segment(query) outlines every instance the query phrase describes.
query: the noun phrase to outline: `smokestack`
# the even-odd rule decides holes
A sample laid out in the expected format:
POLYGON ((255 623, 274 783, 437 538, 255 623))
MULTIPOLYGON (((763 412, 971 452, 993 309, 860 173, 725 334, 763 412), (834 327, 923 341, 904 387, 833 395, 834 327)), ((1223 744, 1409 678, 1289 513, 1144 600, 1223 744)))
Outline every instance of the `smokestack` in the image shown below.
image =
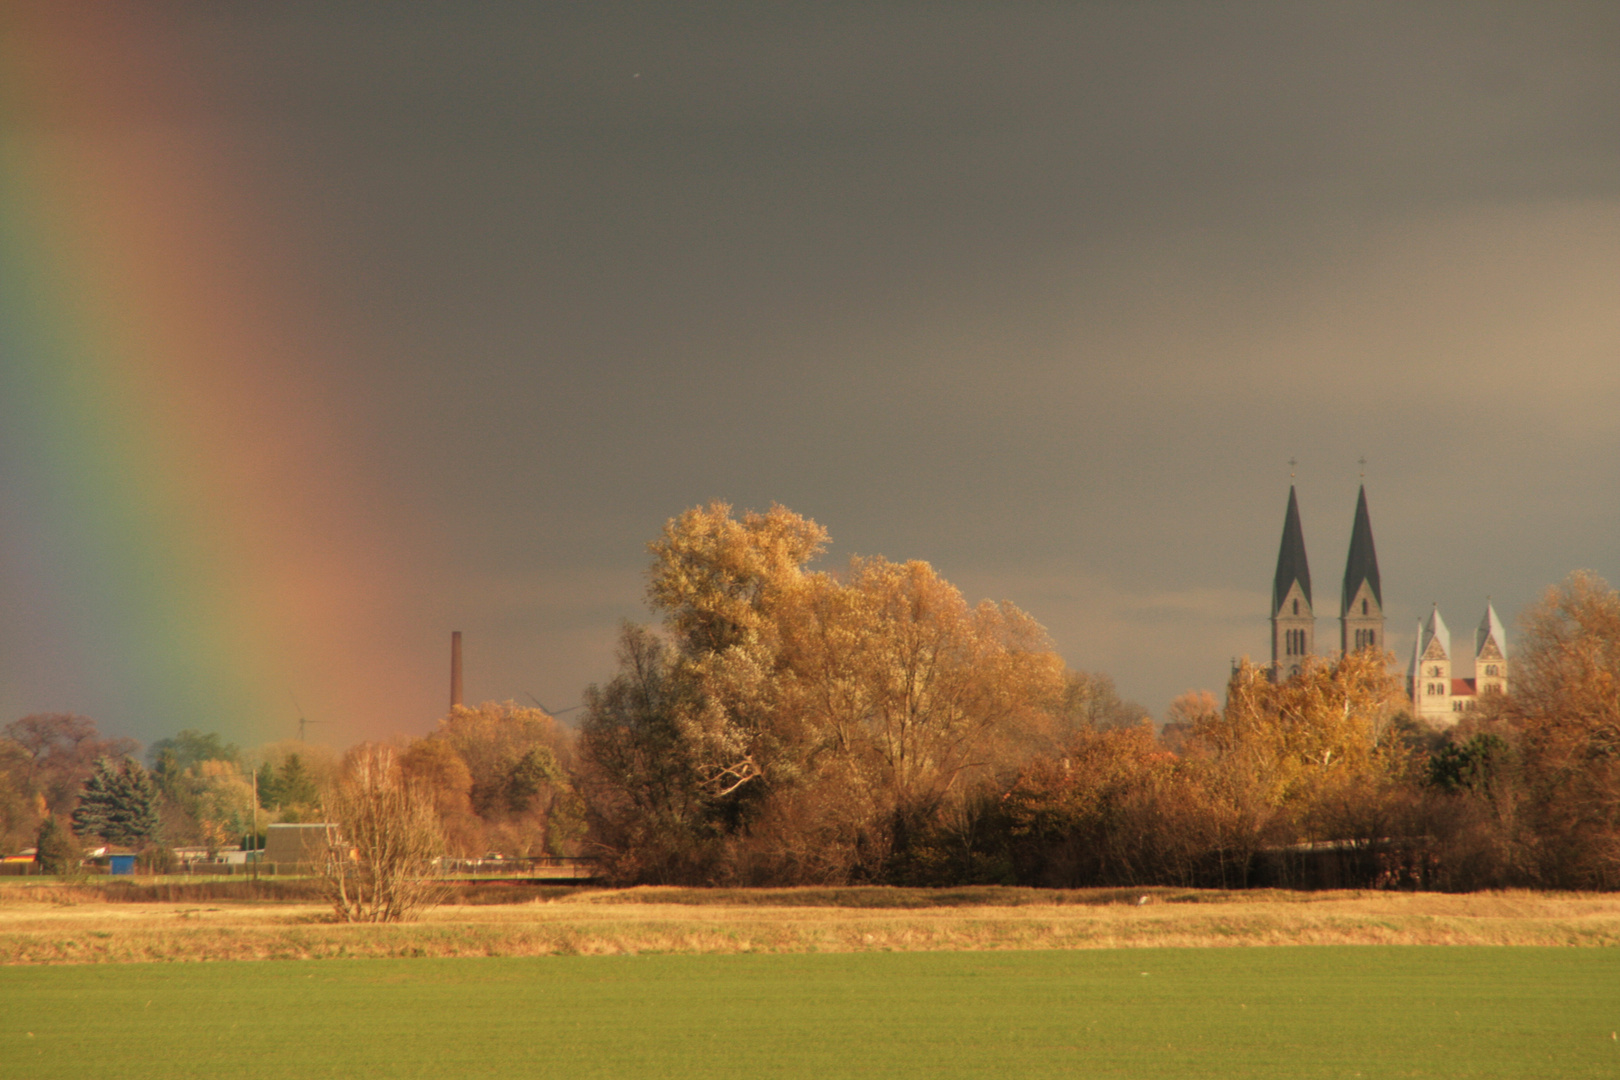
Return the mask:
POLYGON ((463 704, 462 634, 460 630, 452 632, 451 649, 451 676, 450 703, 452 710, 463 704))

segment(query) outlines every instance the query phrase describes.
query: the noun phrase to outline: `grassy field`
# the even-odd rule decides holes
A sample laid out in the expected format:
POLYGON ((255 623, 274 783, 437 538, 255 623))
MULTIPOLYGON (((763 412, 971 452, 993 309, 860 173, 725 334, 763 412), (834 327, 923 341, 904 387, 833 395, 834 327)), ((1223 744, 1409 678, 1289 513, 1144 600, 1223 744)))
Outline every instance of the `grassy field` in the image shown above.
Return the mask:
POLYGON ((1620 949, 1323 947, 1284 949, 1181 949, 889 954, 568 957, 9 967, 0 971, 0 1075, 37 1078, 130 1077, 575 1077, 1613 1077, 1620 1072, 1620 949))
POLYGON ((1620 946, 1620 896, 1513 892, 1473 894, 1214 892, 1167 890, 881 889, 713 890, 653 889, 575 891, 493 886, 463 893, 459 902, 430 910, 416 923, 394 926, 343 925, 330 922, 330 910, 292 888, 253 898, 240 882, 217 885, 0 886, 0 964, 335 958, 1075 949, 1139 946, 1396 944, 1620 946))

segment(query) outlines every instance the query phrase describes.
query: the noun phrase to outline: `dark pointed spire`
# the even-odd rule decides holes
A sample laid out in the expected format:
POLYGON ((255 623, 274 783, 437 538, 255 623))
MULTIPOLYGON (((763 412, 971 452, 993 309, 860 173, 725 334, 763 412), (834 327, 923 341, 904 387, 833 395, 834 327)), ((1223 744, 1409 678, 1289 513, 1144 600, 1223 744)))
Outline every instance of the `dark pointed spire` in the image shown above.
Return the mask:
POLYGON ((1311 584, 1295 490, 1291 484, 1284 527, 1274 582, 1272 616, 1276 615, 1294 582, 1298 580, 1308 605, 1312 603, 1311 584))
POLYGON ((1364 485, 1359 494, 1343 585, 1341 601, 1341 611, 1347 611, 1363 581, 1367 582, 1378 605, 1382 609, 1381 584, 1364 485))

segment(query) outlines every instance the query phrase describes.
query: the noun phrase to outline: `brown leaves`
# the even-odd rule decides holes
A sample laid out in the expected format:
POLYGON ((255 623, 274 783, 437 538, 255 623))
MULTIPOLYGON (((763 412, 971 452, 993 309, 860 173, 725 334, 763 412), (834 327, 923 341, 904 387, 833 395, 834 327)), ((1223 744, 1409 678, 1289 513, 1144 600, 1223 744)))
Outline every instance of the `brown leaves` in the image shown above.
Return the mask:
POLYGON ((430 736, 413 742, 399 761, 405 775, 430 795, 454 853, 477 856, 492 848, 511 854, 556 853, 579 832, 577 800, 565 774, 573 750, 568 731, 542 710, 507 701, 455 707, 430 736))
POLYGON ((1519 730, 1529 791, 1527 809, 1537 836, 1536 855, 1542 879, 1551 884, 1611 889, 1620 884, 1620 595, 1598 576, 1582 570, 1546 592, 1541 601, 1525 614, 1511 695, 1505 707, 1506 718, 1519 730))
POLYGON ((1549 588, 1539 603, 1525 614, 1519 656, 1514 660, 1513 711, 1525 732, 1549 751, 1557 749, 1583 756, 1613 756, 1620 753, 1620 595, 1598 575, 1578 570, 1561 585, 1549 588))

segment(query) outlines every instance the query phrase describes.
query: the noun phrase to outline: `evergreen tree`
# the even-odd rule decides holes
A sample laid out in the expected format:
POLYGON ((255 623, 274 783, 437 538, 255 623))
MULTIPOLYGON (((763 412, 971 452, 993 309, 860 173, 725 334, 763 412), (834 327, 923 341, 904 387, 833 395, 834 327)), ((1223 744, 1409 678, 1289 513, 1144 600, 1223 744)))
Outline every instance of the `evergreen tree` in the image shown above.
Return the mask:
POLYGON ((73 831, 78 834, 98 836, 110 844, 139 848, 156 839, 159 829, 157 788, 151 777, 139 763, 128 757, 116 764, 103 757, 96 760, 91 776, 84 782, 78 806, 72 813, 73 831))
POLYGON ((314 776, 306 769, 299 754, 288 754, 282 764, 275 785, 278 804, 282 806, 315 806, 320 800, 314 776))
POLYGON ((148 751, 148 759, 156 772, 160 761, 166 755, 171 758, 177 771, 183 771, 200 762, 210 760, 239 761, 242 752, 236 745, 224 742, 217 733, 202 733, 188 728, 174 736, 158 740, 151 745, 148 751))
POLYGON ((514 762, 507 774, 505 784, 505 796, 508 809, 514 813, 524 813, 529 811, 534 801, 546 785, 560 786, 563 782, 563 777, 553 752, 546 746, 528 748, 523 756, 514 762))
POLYGON ((278 784, 274 768, 270 762, 265 761, 257 771, 257 780, 258 800, 260 809, 271 810, 280 804, 278 784))
POLYGON ((69 833, 61 827, 58 818, 49 814, 42 823, 37 836, 35 860, 43 874, 58 874, 70 873, 77 868, 82 858, 82 852, 69 833))
POLYGON ((153 753, 151 775, 159 790, 170 799, 178 801, 181 795, 180 788, 180 780, 184 772, 184 768, 172 749, 165 747, 153 753))

